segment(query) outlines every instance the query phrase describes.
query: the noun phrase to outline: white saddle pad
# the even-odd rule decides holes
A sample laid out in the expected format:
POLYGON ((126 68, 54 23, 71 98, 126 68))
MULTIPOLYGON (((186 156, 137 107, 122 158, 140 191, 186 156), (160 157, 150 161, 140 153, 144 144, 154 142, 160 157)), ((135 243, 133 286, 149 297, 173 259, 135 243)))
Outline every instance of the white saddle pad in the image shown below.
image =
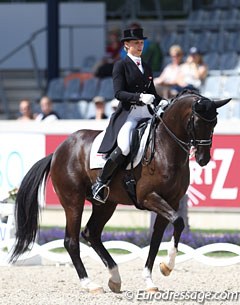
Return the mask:
MULTIPOLYGON (((98 153, 98 150, 100 146, 105 133, 105 130, 99 134, 94 140, 92 146, 90 156, 90 169, 104 168, 103 167, 107 159, 105 154, 98 153)), ((149 122, 145 130, 141 140, 139 149, 133 163, 133 167, 136 167, 140 162, 142 158, 144 151, 144 150, 149 133, 150 129, 150 122, 149 122)), ((131 164, 127 165, 127 169, 131 169, 131 164)))

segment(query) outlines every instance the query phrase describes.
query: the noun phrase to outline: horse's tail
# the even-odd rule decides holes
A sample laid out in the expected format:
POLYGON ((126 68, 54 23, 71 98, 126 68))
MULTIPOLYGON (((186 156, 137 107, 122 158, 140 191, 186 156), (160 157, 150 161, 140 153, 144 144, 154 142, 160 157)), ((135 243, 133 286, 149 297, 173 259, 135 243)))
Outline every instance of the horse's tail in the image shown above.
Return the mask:
POLYGON ((45 188, 47 177, 50 171, 50 167, 53 154, 51 154, 46 157, 42 159, 35 163, 25 176, 22 181, 16 197, 15 215, 16 227, 16 242, 10 260, 12 262, 16 261, 18 257, 26 251, 31 243, 34 242, 39 225, 39 203, 38 201, 39 189, 43 182, 43 188, 45 188))

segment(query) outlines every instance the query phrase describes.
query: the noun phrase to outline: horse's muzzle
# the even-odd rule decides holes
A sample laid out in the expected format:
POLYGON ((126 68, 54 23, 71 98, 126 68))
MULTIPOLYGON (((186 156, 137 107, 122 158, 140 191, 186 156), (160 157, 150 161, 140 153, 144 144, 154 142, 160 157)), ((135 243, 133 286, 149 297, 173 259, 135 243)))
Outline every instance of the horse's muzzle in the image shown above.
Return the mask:
POLYGON ((195 155, 196 160, 198 164, 202 167, 206 165, 207 165, 211 158, 211 156, 209 152, 202 153, 196 152, 195 155))

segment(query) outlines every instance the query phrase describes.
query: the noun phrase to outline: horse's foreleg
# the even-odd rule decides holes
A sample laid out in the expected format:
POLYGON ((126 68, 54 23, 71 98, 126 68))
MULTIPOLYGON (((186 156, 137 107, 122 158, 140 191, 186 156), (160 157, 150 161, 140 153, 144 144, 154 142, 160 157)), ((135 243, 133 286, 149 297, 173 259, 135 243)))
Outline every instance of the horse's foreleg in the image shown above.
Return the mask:
POLYGON ((153 228, 153 231, 151 239, 149 252, 147 260, 142 274, 146 284, 147 290, 153 292, 158 290, 157 286, 153 283, 152 278, 152 270, 154 262, 158 252, 159 248, 163 235, 163 234, 168 223, 169 223, 167 219, 163 218, 161 215, 157 215, 155 221, 153 228))
POLYGON ((163 275, 168 276, 171 272, 173 269, 175 265, 175 259, 177 255, 178 244, 180 239, 181 234, 184 228, 184 222, 182 217, 181 216, 177 216, 179 217, 173 222, 174 227, 174 231, 173 236, 169 244, 168 253, 166 261, 161 263, 160 265, 160 269, 163 275))
POLYGON ((99 256, 102 260, 104 264, 108 269, 110 274, 110 278, 108 284, 109 288, 114 292, 119 293, 121 288, 121 280, 120 275, 118 270, 118 266, 104 246, 101 240, 101 234, 104 227, 107 222, 111 217, 116 208, 116 205, 112 203, 99 206, 93 205, 93 211, 91 216, 85 228, 81 234, 84 239, 89 243, 99 256))
POLYGON ((76 207, 75 209, 71 208, 72 209, 65 209, 66 217, 66 221, 67 221, 64 241, 64 245, 70 256, 74 266, 78 274, 82 288, 90 292, 96 293, 99 292, 103 292, 103 288, 99 285, 90 280, 87 273, 80 256, 79 233, 80 232, 81 220, 83 208, 76 207))
POLYGON ((177 249, 181 234, 184 228, 184 223, 183 218, 179 216, 175 210, 161 197, 157 194, 156 193, 152 193, 147 196, 147 198, 144 202, 144 206, 160 215, 173 224, 174 228, 174 232, 172 241, 170 242, 170 246, 168 250, 168 254, 166 262, 161 263, 160 265, 160 269, 162 273, 166 276, 170 274, 173 269, 175 264, 175 260, 177 253, 177 249))

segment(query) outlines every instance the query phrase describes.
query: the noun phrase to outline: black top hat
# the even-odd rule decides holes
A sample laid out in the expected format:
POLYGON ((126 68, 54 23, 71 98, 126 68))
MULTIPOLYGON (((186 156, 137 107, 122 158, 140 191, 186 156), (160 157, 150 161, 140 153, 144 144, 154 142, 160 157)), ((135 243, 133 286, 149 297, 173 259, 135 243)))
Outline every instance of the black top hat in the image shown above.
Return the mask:
POLYGON ((142 28, 138 28, 136 29, 128 29, 124 30, 123 35, 124 33, 124 37, 121 39, 121 43, 122 42, 129 40, 144 40, 148 38, 146 37, 144 37, 143 34, 143 30, 142 28))

